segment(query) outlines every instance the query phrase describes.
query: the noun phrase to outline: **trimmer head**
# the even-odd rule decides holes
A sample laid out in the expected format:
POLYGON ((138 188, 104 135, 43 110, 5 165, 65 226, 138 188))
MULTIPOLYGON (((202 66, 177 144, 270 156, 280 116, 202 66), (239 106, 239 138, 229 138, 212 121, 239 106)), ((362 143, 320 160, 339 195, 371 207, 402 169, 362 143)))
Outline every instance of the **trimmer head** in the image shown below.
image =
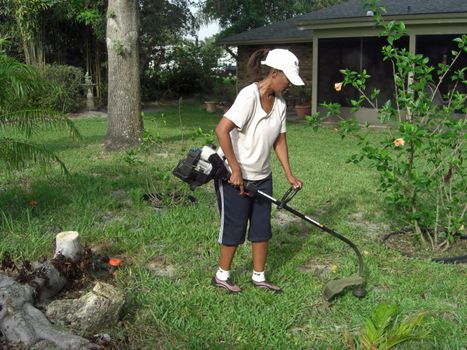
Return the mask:
POLYGON ((354 296, 360 298, 365 297, 366 293, 362 286, 363 286, 364 280, 361 276, 357 275, 353 275, 346 278, 335 280, 328 282, 325 288, 324 293, 324 297, 329 301, 349 287, 355 287, 353 291, 354 296))

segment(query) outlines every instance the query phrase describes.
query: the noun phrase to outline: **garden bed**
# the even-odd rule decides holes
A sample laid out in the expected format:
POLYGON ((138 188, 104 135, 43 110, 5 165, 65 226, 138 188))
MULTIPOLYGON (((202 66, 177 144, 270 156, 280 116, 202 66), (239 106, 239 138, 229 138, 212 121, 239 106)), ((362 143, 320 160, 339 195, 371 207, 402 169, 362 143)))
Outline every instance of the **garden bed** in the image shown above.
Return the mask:
MULTIPOLYGON (((404 256, 416 258, 445 258, 466 256, 467 252, 467 238, 456 237, 456 239, 446 251, 433 251, 428 243, 424 247, 420 242, 413 231, 404 231, 406 230, 390 233, 382 238, 384 245, 399 252, 404 256)), ((466 262, 464 261, 459 261, 459 263, 466 262)))

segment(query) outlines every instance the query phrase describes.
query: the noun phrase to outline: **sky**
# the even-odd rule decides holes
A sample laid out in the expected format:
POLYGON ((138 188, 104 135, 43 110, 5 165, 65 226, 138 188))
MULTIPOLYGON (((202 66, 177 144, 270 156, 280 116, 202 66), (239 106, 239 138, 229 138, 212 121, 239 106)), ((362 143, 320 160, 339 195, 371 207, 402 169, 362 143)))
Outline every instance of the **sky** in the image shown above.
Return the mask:
MULTIPOLYGON (((218 24, 218 21, 215 20, 213 21, 207 25, 203 25, 198 32, 198 38, 199 40, 203 40, 219 32, 220 28, 218 24)), ((191 11, 195 16, 197 11, 199 11, 199 9, 193 5, 189 7, 191 11)))
POLYGON ((213 35, 219 32, 220 30, 219 26, 217 21, 214 21, 209 24, 205 26, 202 26, 199 31, 198 34, 200 40, 204 40, 204 39, 213 35))

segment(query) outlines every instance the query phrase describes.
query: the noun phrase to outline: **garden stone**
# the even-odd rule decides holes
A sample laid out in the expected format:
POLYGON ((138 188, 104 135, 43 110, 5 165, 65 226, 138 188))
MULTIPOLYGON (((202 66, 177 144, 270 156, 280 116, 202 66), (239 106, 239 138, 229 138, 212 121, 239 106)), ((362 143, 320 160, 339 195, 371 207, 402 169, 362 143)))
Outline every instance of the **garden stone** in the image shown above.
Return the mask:
POLYGON ((30 282, 30 284, 35 286, 38 291, 38 301, 44 301, 50 299, 63 289, 66 283, 66 279, 50 262, 46 262, 42 263, 34 262, 32 265, 33 269, 37 271, 41 271, 44 277, 35 277, 33 281, 30 282))
POLYGON ((33 306, 33 298, 35 291, 33 287, 21 284, 5 274, 0 273, 0 331, 10 344, 21 343, 26 346, 31 347, 38 343, 51 343, 59 349, 87 349, 96 348, 96 346, 83 338, 54 328, 47 319, 42 312, 33 306))
POLYGON ((106 283, 98 282, 90 292, 77 299, 55 300, 48 305, 46 312, 47 317, 54 323, 68 327, 82 334, 90 334, 116 323, 119 318, 119 314, 124 303, 124 298, 123 293, 114 287, 106 283))

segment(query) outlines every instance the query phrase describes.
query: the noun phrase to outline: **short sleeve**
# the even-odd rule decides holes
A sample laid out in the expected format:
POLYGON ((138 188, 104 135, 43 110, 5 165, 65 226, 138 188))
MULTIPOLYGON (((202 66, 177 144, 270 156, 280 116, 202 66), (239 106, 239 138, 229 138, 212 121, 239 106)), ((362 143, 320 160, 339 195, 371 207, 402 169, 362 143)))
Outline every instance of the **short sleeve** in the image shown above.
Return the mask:
POLYGON ((281 124, 280 133, 286 133, 286 126, 287 112, 287 108, 285 100, 281 97, 281 116, 280 114, 281 120, 281 124))
POLYGON ((237 96, 233 104, 230 108, 224 115, 227 118, 233 122, 237 127, 240 131, 246 125, 255 112, 256 106, 256 97, 254 92, 250 86, 241 90, 237 96))
POLYGON ((286 133, 287 130, 286 125, 286 118, 284 117, 281 121, 281 126, 280 133, 286 133))

